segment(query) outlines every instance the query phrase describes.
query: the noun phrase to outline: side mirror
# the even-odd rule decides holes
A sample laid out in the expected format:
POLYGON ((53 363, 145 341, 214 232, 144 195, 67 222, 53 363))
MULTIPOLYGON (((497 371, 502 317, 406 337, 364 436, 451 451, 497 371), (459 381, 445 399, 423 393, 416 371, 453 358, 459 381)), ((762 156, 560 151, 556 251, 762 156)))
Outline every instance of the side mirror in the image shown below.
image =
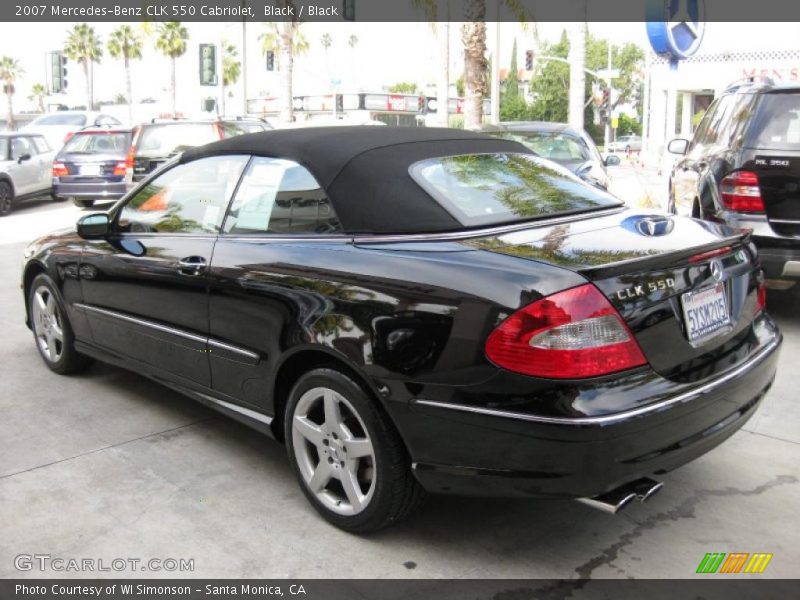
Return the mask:
POLYGON ((685 154, 688 148, 689 142, 687 139, 678 138, 670 141, 667 147, 668 151, 673 154, 681 155, 685 154))
POLYGON ((31 160, 31 154, 27 153, 23 153, 25 154, 20 155, 17 161, 20 165, 23 161, 31 160))
POLYGON ((98 213, 82 216, 77 223, 77 232, 80 237, 87 240, 104 238, 108 234, 109 228, 109 216, 104 213, 98 213))
POLYGON ((621 158, 614 154, 609 154, 604 161, 605 166, 617 166, 621 164, 621 158))

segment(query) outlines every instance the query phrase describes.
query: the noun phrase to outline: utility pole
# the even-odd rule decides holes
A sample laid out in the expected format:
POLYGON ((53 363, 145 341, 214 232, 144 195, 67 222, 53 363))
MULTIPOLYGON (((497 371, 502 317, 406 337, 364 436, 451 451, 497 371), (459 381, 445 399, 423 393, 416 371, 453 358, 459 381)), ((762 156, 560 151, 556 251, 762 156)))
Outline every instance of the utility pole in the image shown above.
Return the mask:
POLYGON ((584 70, 585 60, 586 22, 577 22, 572 25, 572 33, 570 41, 569 60, 570 79, 569 88, 568 122, 571 127, 578 129, 584 129, 584 116, 585 74, 584 70))
POLYGON ((438 23, 439 53, 440 64, 438 69, 437 92, 437 107, 436 120, 438 125, 442 127, 448 127, 449 123, 449 66, 450 58, 449 54, 450 36, 450 25, 449 21, 450 17, 449 4, 449 0, 439 0, 438 13, 444 19, 438 23))

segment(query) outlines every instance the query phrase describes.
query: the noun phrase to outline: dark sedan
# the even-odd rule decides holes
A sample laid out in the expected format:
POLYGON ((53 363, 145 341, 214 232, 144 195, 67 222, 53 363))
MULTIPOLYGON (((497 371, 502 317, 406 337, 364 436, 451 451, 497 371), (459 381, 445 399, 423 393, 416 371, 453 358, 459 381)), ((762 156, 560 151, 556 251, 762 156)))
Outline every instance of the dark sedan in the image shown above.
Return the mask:
POLYGON ((620 157, 610 154, 604 160, 591 138, 585 131, 573 128, 564 123, 542 122, 505 122, 498 125, 488 125, 481 129, 487 134, 519 142, 526 146, 538 156, 551 160, 570 170, 584 181, 604 190, 609 189, 610 181, 606 170, 606 166, 615 166, 621 164, 620 157))
POLYGON ((75 204, 81 207, 90 207, 97 201, 115 201, 125 194, 131 184, 132 164, 129 164, 128 155, 132 134, 130 129, 106 127, 85 129, 76 133, 66 142, 53 161, 52 174, 53 195, 60 199, 71 198, 75 204))
POLYGON ((23 281, 28 323, 45 364, 57 374, 75 373, 97 358, 144 374, 283 442, 305 496, 327 520, 349 531, 364 532, 387 526, 415 509, 426 493, 577 498, 611 513, 660 489, 653 477, 696 458, 727 439, 752 416, 773 381, 781 335, 767 313, 759 259, 746 234, 716 224, 633 211, 516 142, 458 130, 355 127, 275 131, 243 136, 188 150, 130 192, 108 212, 84 216, 75 230, 45 236, 27 247, 23 281))

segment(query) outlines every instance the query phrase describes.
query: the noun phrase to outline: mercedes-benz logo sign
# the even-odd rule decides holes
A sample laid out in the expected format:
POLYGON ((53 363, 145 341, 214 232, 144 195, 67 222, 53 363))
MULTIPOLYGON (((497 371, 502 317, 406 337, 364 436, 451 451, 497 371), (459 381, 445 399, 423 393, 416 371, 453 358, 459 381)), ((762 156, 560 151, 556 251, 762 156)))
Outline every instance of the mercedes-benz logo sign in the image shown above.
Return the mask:
POLYGON ((714 281, 718 282, 722 280, 724 272, 723 271, 723 266, 720 260, 716 259, 713 259, 710 264, 710 270, 714 281))
POLYGON ((667 217, 652 216, 654 217, 646 217, 639 219, 636 223, 636 230, 642 235, 652 237, 665 235, 671 232, 674 227, 674 223, 672 219, 667 217))

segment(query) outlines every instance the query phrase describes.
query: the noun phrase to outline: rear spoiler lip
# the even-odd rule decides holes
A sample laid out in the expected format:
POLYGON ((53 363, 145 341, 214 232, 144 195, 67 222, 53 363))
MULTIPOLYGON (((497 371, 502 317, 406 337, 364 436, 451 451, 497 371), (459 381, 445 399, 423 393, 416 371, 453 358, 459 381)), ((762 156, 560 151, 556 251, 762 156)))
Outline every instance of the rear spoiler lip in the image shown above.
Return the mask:
POLYGON ((713 242, 680 250, 623 260, 594 267, 580 268, 576 271, 590 280, 596 280, 630 273, 630 266, 646 264, 649 270, 655 270, 662 268, 673 267, 677 264, 688 263, 689 257, 697 254, 715 250, 727 246, 744 246, 750 241, 751 231, 720 238, 713 242))

